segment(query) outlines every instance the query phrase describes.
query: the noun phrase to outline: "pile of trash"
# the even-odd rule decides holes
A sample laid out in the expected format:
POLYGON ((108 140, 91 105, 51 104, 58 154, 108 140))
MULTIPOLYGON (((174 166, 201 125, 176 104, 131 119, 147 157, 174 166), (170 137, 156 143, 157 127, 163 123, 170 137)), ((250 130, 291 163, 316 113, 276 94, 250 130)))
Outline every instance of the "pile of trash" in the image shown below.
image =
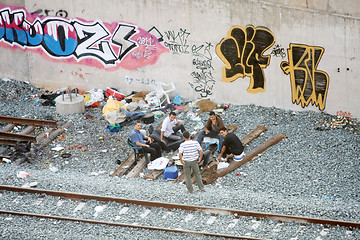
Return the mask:
POLYGON ((327 118, 323 120, 318 121, 315 123, 320 125, 320 126, 315 128, 315 129, 320 131, 334 129, 341 128, 346 130, 351 131, 355 133, 359 133, 360 131, 360 129, 356 122, 352 120, 352 118, 345 116, 338 116, 335 118, 327 118))

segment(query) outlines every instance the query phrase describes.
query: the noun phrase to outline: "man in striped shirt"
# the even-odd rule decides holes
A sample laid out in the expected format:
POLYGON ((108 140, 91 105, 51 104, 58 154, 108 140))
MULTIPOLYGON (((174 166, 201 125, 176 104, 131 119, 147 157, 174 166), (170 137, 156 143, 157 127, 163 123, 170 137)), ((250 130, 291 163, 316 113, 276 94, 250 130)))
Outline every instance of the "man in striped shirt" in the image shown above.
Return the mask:
POLYGON ((193 171, 198 186, 201 191, 205 191, 204 187, 200 173, 200 170, 198 165, 201 161, 204 155, 204 162, 207 162, 211 151, 206 151, 204 153, 199 143, 190 139, 190 133, 184 130, 183 135, 185 142, 181 143, 179 149, 179 157, 184 169, 186 186, 189 192, 192 193, 194 192, 191 179, 191 170, 193 171))

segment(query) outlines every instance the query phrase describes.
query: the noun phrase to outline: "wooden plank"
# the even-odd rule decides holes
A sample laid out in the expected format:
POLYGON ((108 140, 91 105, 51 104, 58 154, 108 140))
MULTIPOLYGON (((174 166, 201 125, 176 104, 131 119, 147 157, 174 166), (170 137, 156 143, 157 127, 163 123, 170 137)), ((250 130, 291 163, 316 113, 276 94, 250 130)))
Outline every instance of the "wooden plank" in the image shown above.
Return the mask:
POLYGON ((57 129, 50 134, 48 138, 43 139, 39 144, 38 149, 42 148, 46 146, 53 140, 58 136, 64 132, 67 129, 73 125, 73 123, 71 122, 66 122, 65 124, 60 127, 62 128, 57 129))
POLYGON ((133 151, 128 158, 123 162, 120 165, 115 172, 110 175, 111 176, 116 176, 120 177, 124 175, 131 167, 135 162, 135 155, 133 151))
POLYGON ((219 177, 221 177, 232 171, 236 169, 242 165, 248 162, 267 149, 272 146, 276 144, 286 137, 286 135, 282 134, 279 133, 268 140, 262 144, 256 147, 252 150, 249 152, 245 154, 242 161, 234 161, 230 162, 230 165, 226 168, 221 169, 217 170, 217 175, 206 178, 204 176, 203 180, 204 185, 205 184, 209 184, 216 180, 219 177))
POLYGON ((146 166, 146 162, 145 157, 142 157, 142 158, 138 160, 136 165, 135 166, 135 167, 125 176, 129 178, 134 178, 138 176, 143 170, 146 166))
POLYGON ((244 137, 241 141, 242 142, 244 146, 249 144, 249 143, 255 139, 265 131, 267 131, 267 127, 263 126, 257 126, 254 130, 244 137))
POLYGON ((28 135, 29 134, 35 130, 35 127, 33 126, 29 126, 25 128, 25 129, 20 132, 20 134, 28 135))
POLYGON ((3 128, 0 130, 0 132, 10 132, 16 125, 11 123, 9 124, 8 124, 3 128))

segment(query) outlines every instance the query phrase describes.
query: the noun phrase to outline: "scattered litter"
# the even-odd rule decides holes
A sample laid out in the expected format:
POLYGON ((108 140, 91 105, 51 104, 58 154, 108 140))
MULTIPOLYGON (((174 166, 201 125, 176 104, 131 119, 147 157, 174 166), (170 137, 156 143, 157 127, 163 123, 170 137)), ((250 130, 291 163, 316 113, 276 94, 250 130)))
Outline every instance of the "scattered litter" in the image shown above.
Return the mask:
POLYGON ((11 160, 7 158, 2 158, 2 161, 6 163, 11 163, 11 160))
POLYGON ((158 170, 162 170, 162 169, 166 168, 167 165, 169 161, 169 159, 164 157, 162 157, 155 159, 156 160, 150 162, 147 167, 148 167, 149 170, 154 170, 154 169, 158 170))
POLYGON ((64 147, 58 146, 55 147, 50 150, 55 151, 59 151, 64 150, 64 147))
POLYGON ((20 171, 17 173, 17 177, 20 178, 25 178, 30 176, 29 173, 28 173, 24 171, 20 171))
POLYGON ((67 158, 71 157, 71 154, 69 153, 61 153, 61 157, 63 158, 67 158))
POLYGON ((95 210, 94 216, 96 216, 94 217, 98 216, 99 213, 103 211, 106 207, 106 205, 102 206, 96 206, 94 210, 95 210))
POLYGON ((218 170, 219 169, 227 168, 229 165, 229 163, 225 162, 219 162, 218 166, 218 170))
POLYGON ((50 165, 49 170, 53 172, 57 172, 58 170, 58 168, 53 166, 51 166, 50 165))
POLYGON ((32 182, 28 184, 30 185, 28 186, 32 187, 36 187, 38 184, 38 182, 32 182))

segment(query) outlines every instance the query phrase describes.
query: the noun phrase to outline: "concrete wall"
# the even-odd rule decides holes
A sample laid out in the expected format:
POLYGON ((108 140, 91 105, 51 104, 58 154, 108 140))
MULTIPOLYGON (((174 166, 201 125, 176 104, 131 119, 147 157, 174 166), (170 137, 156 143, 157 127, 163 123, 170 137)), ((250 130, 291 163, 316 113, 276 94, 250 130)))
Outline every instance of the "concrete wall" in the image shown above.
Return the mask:
POLYGON ((253 104, 295 110, 307 110, 324 111, 331 114, 345 114, 360 119, 359 51, 360 47, 360 2, 351 0, 338 1, 332 0, 269 0, 265 1, 245 0, 142 0, 136 1, 68 0, 64 1, 26 0, 0 1, 1 8, 0 37, 0 76, 26 81, 47 88, 77 87, 83 89, 114 87, 127 94, 134 90, 151 90, 150 84, 160 82, 175 83, 177 93, 184 98, 208 98, 219 103, 253 104))

